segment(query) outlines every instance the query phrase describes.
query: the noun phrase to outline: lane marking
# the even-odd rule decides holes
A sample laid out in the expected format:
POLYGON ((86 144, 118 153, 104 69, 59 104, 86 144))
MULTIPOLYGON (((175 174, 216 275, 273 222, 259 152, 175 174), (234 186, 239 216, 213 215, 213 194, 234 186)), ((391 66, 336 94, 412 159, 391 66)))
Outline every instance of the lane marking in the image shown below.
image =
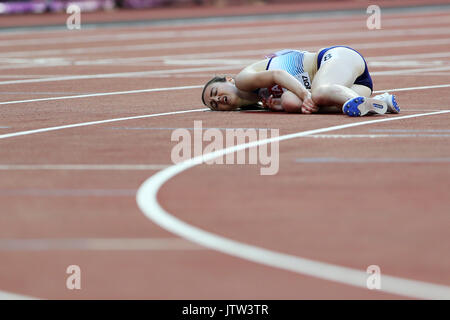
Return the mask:
POLYGON ((400 75, 407 74, 424 72, 431 71, 445 71, 450 70, 450 66, 444 67, 440 66, 438 67, 422 68, 410 69, 398 70, 394 70, 380 71, 370 72, 370 74, 375 76, 386 75, 390 76, 395 75, 400 75))
MULTIPOLYGON (((276 33, 282 31, 286 31, 287 28, 293 28, 297 27, 313 31, 320 30, 327 30, 346 29, 361 26, 361 21, 347 21, 343 25, 342 18, 337 22, 333 22, 323 23, 323 18, 317 18, 306 23, 302 20, 300 23, 278 24, 276 26, 266 27, 257 26, 255 27, 245 27, 243 28, 241 24, 224 28, 211 28, 200 30, 195 30, 187 31, 183 30, 145 31, 126 32, 110 34, 92 35, 75 36, 69 38, 65 36, 63 37, 36 38, 22 39, 4 40, 0 42, 0 46, 16 46, 72 43, 86 43, 104 41, 144 40, 153 39, 162 39, 186 37, 206 37, 212 35, 240 35, 245 34, 276 33)), ((448 17, 433 17, 431 21, 429 18, 416 18, 412 21, 411 18, 403 18, 383 17, 383 26, 412 26, 419 27, 418 23, 424 23, 427 25, 444 25, 448 21, 448 17)))
POLYGON ((34 300, 39 299, 34 297, 17 294, 3 291, 0 291, 0 300, 34 300))
POLYGON ((74 99, 93 97, 106 96, 127 94, 131 94, 144 93, 166 91, 185 90, 192 89, 203 88, 203 85, 195 85, 193 86, 182 86, 178 87, 158 88, 144 89, 124 91, 107 92, 101 93, 97 93, 77 95, 67 96, 63 96, 44 98, 33 99, 10 101, 0 102, 0 105, 14 104, 34 102, 59 100, 74 99))
POLYGON ((368 131, 373 132, 403 132, 401 133, 422 132, 440 133, 444 133, 446 132, 450 133, 450 129, 371 129, 368 131))
POLYGON ((424 86, 412 87, 401 88, 389 89, 385 89, 381 90, 373 91, 373 93, 382 93, 391 91, 394 92, 408 91, 425 90, 431 89, 442 88, 450 87, 450 84, 443 84, 439 85, 424 86))
POLYGON ((450 158, 346 158, 324 157, 319 158, 296 158, 294 162, 301 163, 321 163, 319 164, 326 163, 446 163, 450 162, 450 158))
POLYGON ((63 81, 89 79, 99 79, 114 78, 135 77, 153 75, 157 75, 164 74, 162 75, 184 72, 186 73, 191 72, 214 71, 221 70, 225 70, 236 69, 241 66, 235 65, 231 66, 215 67, 182 68, 183 69, 158 70, 146 71, 129 72, 111 73, 101 74, 79 75, 70 76, 52 77, 45 78, 27 79, 16 80, 0 81, 0 85, 22 84, 25 83, 37 83, 46 82, 63 81))
POLYGON ((395 60, 399 60, 412 58, 420 60, 426 58, 424 59, 430 58, 434 59, 435 58, 445 58, 450 57, 450 52, 441 51, 441 52, 426 53, 412 54, 393 55, 385 56, 373 57, 369 57, 365 60, 371 60, 369 59, 384 61, 395 60))
MULTIPOLYGON (((195 59, 204 58, 232 56, 243 56, 255 54, 261 55, 266 54, 269 52, 274 52, 279 50, 280 48, 268 49, 250 50, 238 51, 236 50, 225 52, 223 50, 219 52, 178 55, 159 56, 123 58, 109 58, 105 59, 73 61, 74 65, 87 65, 98 64, 102 65, 111 64, 115 65, 117 64, 122 65, 125 63, 138 63, 141 67, 145 61, 159 61, 159 65, 165 59, 177 59, 175 58, 186 59, 191 58, 195 59)), ((430 40, 402 41, 386 42, 382 44, 376 43, 363 43, 347 44, 358 49, 365 49, 378 48, 382 45, 389 48, 396 47, 402 47, 411 46, 415 47, 424 46, 447 44, 449 43, 449 39, 428 39, 430 40)), ((44 67, 61 66, 61 63, 47 62, 45 64, 39 63, 40 64, 14 65, 8 64, 0 67, 0 69, 18 69, 44 67)), ((302 49, 309 51, 313 51, 317 50, 317 47, 305 47, 302 49)), ((70 61, 63 63, 67 66, 74 67, 70 61)), ((437 54, 435 52, 429 55, 437 54)), ((67 53, 65 57, 67 60, 67 53)))
MULTIPOLYGON (((0 105, 4 105, 25 103, 45 101, 63 100, 70 99, 74 99, 95 97, 104 96, 117 95, 132 94, 153 92, 168 91, 195 89, 203 88, 204 84, 198 84, 200 85, 184 86, 177 87, 157 88, 123 91, 107 92, 77 95, 52 97, 46 98, 42 98, 22 100, 8 101, 0 102, 0 105)), ((375 93, 382 93, 388 91, 394 92, 399 91, 421 90, 437 88, 441 88, 450 87, 450 84, 440 84, 442 85, 437 85, 416 87, 398 88, 379 90, 372 92, 375 93)))
POLYGON ((156 164, 0 164, 0 170, 65 170, 63 171, 72 170, 84 170, 107 171, 118 171, 149 170, 160 170, 165 168, 170 165, 156 164))
MULTIPOLYGON (((166 49, 200 48, 221 46, 225 47, 255 44, 266 44, 267 40, 265 37, 237 38, 215 40, 183 41, 164 43, 141 44, 125 46, 105 46, 85 48, 61 49, 25 51, 5 52, 0 54, 0 58, 5 57, 11 57, 15 58, 31 56, 36 57, 40 55, 65 56, 80 54, 140 51, 152 51, 166 49)), ((313 34, 300 35, 296 34, 284 36, 272 37, 270 43, 300 43, 308 41, 329 40, 331 36, 335 40, 342 39, 347 40, 350 36, 352 39, 359 38, 368 39, 373 39, 402 36, 433 35, 448 35, 450 28, 426 28, 422 29, 379 30, 375 33, 369 33, 365 31, 350 33, 346 32, 313 34)), ((410 46, 415 44, 420 45, 426 43, 429 45, 436 44, 447 44, 449 39, 443 38, 437 39, 397 41, 367 44, 374 48, 387 47, 401 47, 405 45, 410 46)), ((367 46, 358 46, 358 48, 364 48, 367 46)))
POLYGON ((21 196, 44 197, 109 197, 134 196, 137 190, 133 189, 0 189, 0 197, 21 196))
MULTIPOLYGON (((126 22, 126 26, 122 23, 115 23, 85 24, 86 32, 113 30, 130 29, 134 30, 156 26, 174 29, 188 25, 193 26, 215 26, 219 24, 229 24, 243 23, 275 21, 285 20, 300 21, 306 23, 326 18, 338 21, 345 19, 346 21, 357 20, 360 13, 353 10, 340 10, 336 11, 322 11, 279 13, 274 13, 267 15, 250 14, 236 17, 232 16, 224 16, 193 18, 163 19, 155 21, 145 20, 137 20, 126 22)), ((401 19, 399 15, 408 17, 414 21, 417 19, 426 18, 431 21, 443 15, 441 10, 446 10, 444 6, 439 6, 440 12, 435 11, 439 8, 435 5, 429 6, 407 7, 384 8, 384 17, 401 19), (420 12, 415 11, 420 10, 420 12)), ((27 27, 23 28, 19 27, 10 27, 0 31, 0 36, 5 37, 12 35, 27 35, 44 31, 47 33, 59 35, 65 28, 62 26, 44 26, 39 29, 27 27)))
MULTIPOLYGON (((197 130, 200 128, 186 127, 110 127, 112 128, 107 128, 105 129, 112 130, 155 130, 159 131, 183 129, 193 131, 193 130, 197 130)), ((241 129, 245 130, 249 129, 262 130, 272 129, 270 128, 243 128, 227 127, 229 128, 221 127, 202 127, 201 130, 215 129, 222 130, 234 130, 241 129)))
MULTIPOLYGON (((213 152, 184 161, 158 172, 143 183, 139 189, 136 198, 137 204, 147 218, 169 232, 208 248, 246 260, 273 267, 326 280, 333 281, 366 289, 367 273, 363 271, 281 253, 247 244, 220 236, 193 226, 177 218, 162 208, 157 199, 158 192, 165 183, 178 174, 205 162, 228 154, 277 141, 282 141, 310 135, 339 130, 354 127, 421 117, 450 113, 450 109, 444 111, 387 118, 367 121, 353 122, 353 123, 294 133, 272 138, 239 145, 213 152)), ((383 275, 382 291, 402 296, 425 299, 450 299, 450 287, 426 282, 400 278, 387 275, 383 275)))
POLYGON ((178 250, 205 250, 207 249, 180 238, 91 238, 67 239, 63 239, 0 239, 0 251, 42 251, 65 250, 88 250, 123 251, 132 251, 141 250, 145 251, 178 250))
POLYGON ((114 122, 140 119, 156 117, 181 114, 196 112, 200 112, 205 111, 210 109, 202 108, 204 109, 196 109, 170 112, 154 114, 145 115, 128 117, 118 118, 103 120, 80 123, 60 126, 37 129, 25 131, 11 133, 5 134, 0 135, 0 139, 4 139, 9 138, 33 134, 53 131, 71 128, 74 128, 86 126, 95 125, 114 122))
POLYGON ((31 91, 2 91, 4 92, 0 92, 0 95, 61 95, 74 94, 72 95, 79 94, 77 95, 84 94, 92 94, 96 92, 85 93, 81 92, 67 92, 69 91, 63 92, 57 92, 39 91, 41 92, 31 91))
MULTIPOLYGON (((182 54, 159 56, 130 57, 126 58, 108 58, 84 60, 78 60, 74 63, 77 65, 104 65, 108 64, 117 65, 117 64, 121 65, 134 63, 138 65, 142 65, 146 62, 157 62, 159 63, 167 59, 198 59, 225 58, 253 56, 258 56, 263 57, 266 53, 275 52, 279 50, 279 48, 266 48, 257 50, 227 51, 213 52, 193 54, 182 54)), ((450 52, 432 52, 434 53, 418 54, 396 55, 382 56, 366 57, 367 61, 376 60, 398 60, 412 58, 416 59, 441 58, 448 57, 450 56, 450 52)))
MULTIPOLYGON (((81 123, 45 128, 23 131, 5 134, 0 135, 0 139, 3 139, 32 134, 59 130, 107 123, 121 121, 131 120, 178 114, 189 113, 194 112, 209 111, 208 107, 200 109, 194 109, 182 111, 178 111, 163 113, 128 117, 111 119, 81 123)), ((443 85, 426 86, 389 89, 375 91, 372 93, 382 93, 388 91, 392 92, 401 91, 421 90, 439 88, 450 87, 450 84, 441 84, 443 85)), ((1 104, 31 102, 53 100, 81 98, 86 96, 85 94, 81 96, 55 97, 44 99, 36 99, 21 101, 13 101, 0 103, 1 104)), ((196 86, 165 88, 147 89, 143 89, 147 92, 152 91, 175 90, 179 90, 197 88, 202 88, 204 85, 198 85, 196 86)), ((144 90, 133 90, 131 91, 126 91, 94 94, 90 96, 118 94, 139 93, 144 90)))
MULTIPOLYGON (((30 130, 11 133, 5 134, 0 135, 0 139, 4 139, 9 138, 20 136, 53 131, 71 128, 87 126, 107 123, 121 121, 131 120, 178 114, 189 113, 194 112, 209 111, 209 108, 203 108, 201 109, 194 109, 182 111, 178 111, 163 113, 146 115, 129 117, 111 119, 96 121, 73 124, 66 125, 53 127, 30 130)), ((417 87, 413 87, 392 89, 388 89, 376 91, 372 93, 382 93, 387 91, 394 92, 399 91, 422 90, 428 89, 450 87, 450 84, 444 84, 442 85, 427 86, 417 87)), ((116 92, 112 92, 115 94, 119 94, 132 93, 141 90, 133 90, 135 91, 116 92)), ((190 86, 189 88, 200 88, 204 86, 202 84, 198 86, 190 86)), ((160 88, 158 89, 146 89, 148 90, 175 89, 171 88, 160 88)), ((52 100, 60 99, 65 97, 53 97, 52 100)), ((103 93, 99 95, 107 95, 111 93, 103 93)), ((68 98, 75 98, 79 96, 72 96, 68 98)), ((173 87, 176 88, 186 88, 188 87, 173 87)), ((20 103, 18 100, 16 103, 20 103)), ((41 101, 43 99, 38 99, 41 101)), ((447 110, 443 110, 444 112, 447 110)))
POLYGON ((338 135, 340 134, 330 135, 324 135, 320 134, 322 135, 311 135, 307 137, 316 138, 329 139, 329 138, 333 139, 337 139, 342 138, 346 139, 351 138, 349 139, 356 138, 400 138, 423 137, 450 137, 450 134, 344 134, 338 135))

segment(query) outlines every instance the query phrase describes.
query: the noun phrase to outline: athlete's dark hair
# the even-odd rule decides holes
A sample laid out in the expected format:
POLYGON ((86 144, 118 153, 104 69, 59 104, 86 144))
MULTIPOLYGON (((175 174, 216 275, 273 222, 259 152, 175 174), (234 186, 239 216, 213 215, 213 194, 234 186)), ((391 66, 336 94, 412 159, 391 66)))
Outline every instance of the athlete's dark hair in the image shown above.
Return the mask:
POLYGON ((206 83, 203 89, 201 98, 204 105, 207 106, 212 109, 211 106, 208 106, 205 101, 204 98, 204 94, 207 87, 212 84, 218 82, 225 82, 227 81, 225 76, 216 76, 214 77, 206 83))

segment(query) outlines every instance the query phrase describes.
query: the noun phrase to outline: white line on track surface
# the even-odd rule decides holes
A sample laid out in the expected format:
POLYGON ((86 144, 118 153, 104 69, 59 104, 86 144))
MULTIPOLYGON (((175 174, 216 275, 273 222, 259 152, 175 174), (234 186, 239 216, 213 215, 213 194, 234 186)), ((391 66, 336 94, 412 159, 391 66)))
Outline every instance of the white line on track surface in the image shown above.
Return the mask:
POLYGON ((179 238, 93 238, 67 239, 0 239, 0 251, 38 251, 61 250, 103 250, 112 251, 121 250, 125 251, 140 250, 146 251, 151 250, 205 250, 204 246, 199 246, 187 240, 179 238))
MULTIPOLYGON (((70 37, 64 36, 40 38, 4 40, 0 42, 0 46, 19 46, 52 44, 85 43, 107 41, 118 41, 141 40, 168 38, 193 37, 197 38, 201 37, 231 35, 254 34, 267 33, 275 33, 284 31, 288 28, 296 27, 308 30, 335 30, 344 26, 347 29, 361 27, 362 23, 359 18, 355 21, 347 21, 349 18, 341 18, 340 21, 323 23, 323 21, 299 21, 295 23, 279 24, 275 26, 265 27, 258 26, 254 27, 242 27, 241 22, 237 25, 220 28, 216 28, 212 27, 204 30, 192 30, 188 31, 182 30, 175 30, 153 31, 141 30, 133 32, 113 34, 108 33, 99 35, 89 35, 83 34, 70 37), (341 22, 345 19, 345 25, 341 22)), ((448 17, 418 18, 391 18, 383 16, 383 27, 391 26, 410 25, 417 27, 419 23, 424 23, 427 25, 437 24, 441 26, 449 22, 448 17)))
POLYGON ((437 134, 439 133, 431 134, 422 134, 418 133, 414 134, 408 134, 404 133, 406 134, 352 134, 330 135, 322 135, 324 134, 317 135, 313 135, 307 136, 313 138, 332 139, 345 138, 343 139, 356 138, 411 138, 426 137, 430 138, 445 137, 450 137, 450 133, 446 134, 437 134))
MULTIPOLYGON (((343 278, 347 284, 353 284, 356 280, 356 285, 361 285, 362 281, 366 280, 367 274, 359 271, 331 265, 323 264, 319 262, 314 262, 311 266, 311 261, 301 258, 274 253, 263 249, 257 248, 225 239, 226 245, 231 244, 233 249, 236 244, 240 248, 245 250, 249 249, 251 254, 257 253, 257 257, 253 257, 257 262, 259 258, 280 259, 277 263, 285 264, 283 263, 294 264, 287 269, 295 271, 297 267, 307 268, 311 275, 315 275, 315 270, 319 266, 319 272, 325 272, 328 270, 336 272, 330 280, 336 281, 334 276, 338 275, 342 281, 343 278)), ((19 136, 85 126, 95 125, 112 122, 138 119, 195 112, 209 110, 208 109, 197 109, 139 116, 128 117, 81 123, 55 127, 45 128, 12 133, 4 135, 0 135, 0 139, 10 138, 19 136)), ((411 296, 410 292, 414 292, 414 296, 426 298, 437 298, 450 297, 449 288, 437 285, 414 281, 393 278, 393 284, 403 284, 406 286, 407 296, 411 296), (423 286, 428 289, 432 290, 432 294, 416 292, 416 290, 422 290, 423 286), (443 289, 444 295, 440 295, 443 289), (419 289, 416 288, 419 284, 419 289)), ((419 90, 446 87, 450 86, 450 84, 444 85, 416 87, 395 89, 376 91, 374 93, 389 91, 419 90)), ((346 125, 347 127, 373 123, 384 121, 391 121, 401 119, 417 117, 421 115, 411 115, 407 116, 369 121, 346 125)), ((0 291, 0 299, 27 299, 28 297, 0 291)), ((315 130, 309 134, 312 134, 329 131, 334 127, 328 128, 321 130, 315 130)), ((446 113, 450 112, 448 109, 443 111, 425 114, 427 115, 446 113)), ((138 195, 142 202, 144 200, 141 191, 138 195)), ((279 137, 281 139, 287 139, 291 135, 279 137)), ((174 167, 170 167, 160 172, 166 172, 174 167)), ((218 243, 224 243, 220 238, 218 243)), ((384 280, 387 277, 389 283, 389 277, 385 275, 384 280)), ((148 179, 145 184, 149 186, 148 179)), ((214 240, 216 240, 215 235, 212 235, 214 240)), ((181 222, 174 218, 176 222, 181 222)), ((394 291, 397 292, 394 285, 394 291)), ((244 258, 248 259, 249 255, 244 258)), ((202 235, 203 231, 200 230, 202 235)), ((187 226, 191 228, 196 228, 187 226)))
POLYGON ((413 132, 418 133, 422 132, 433 133, 450 133, 450 129, 402 129, 393 128, 389 129, 372 129, 368 131, 373 132, 394 132, 399 133, 397 132, 407 133, 411 133, 413 132))
MULTIPOLYGON (((80 126, 85 125, 94 125, 112 121, 132 120, 137 117, 130 117, 129 118, 113 119, 101 121, 96 121, 79 124, 64 126, 34 130, 26 131, 23 133, 28 134, 50 131, 80 126)), ((20 295, 13 294, 2 291, 0 291, 0 299, 30 299, 31 297, 20 295)), ((136 118, 146 117, 149 117, 162 115, 166 115, 167 113, 162 114, 156 114, 154 115, 140 116, 136 118)), ((180 111, 182 112, 180 113, 189 112, 201 111, 201 109, 197 110, 180 111)), ((397 90, 395 91, 411 90, 413 89, 404 88, 403 90, 397 90)), ((394 118, 392 119, 380 119, 383 120, 395 120, 399 118, 394 118)), ((6 138, 16 136, 12 135, 13 136, 0 137, 1 138, 6 138)), ((364 272, 364 280, 368 276, 364 272)), ((175 112, 170 114, 177 114, 181 112, 175 112)), ((367 48, 371 47, 367 44, 367 48)), ((424 89, 429 87, 421 87, 424 89)), ((449 85, 444 85, 445 88, 449 85)), ((384 91, 378 91, 383 93, 384 91)), ((393 89, 389 91, 394 91, 393 89)), ((448 288, 445 289, 448 291, 448 288)), ((435 40, 439 41, 438 39, 435 40)), ((20 133, 17 134, 21 135, 20 133)), ((200 87, 202 86, 197 86, 200 87)), ((105 93, 108 94, 110 93, 105 93)), ((416 116, 418 115, 413 115, 416 116)))
POLYGON ((37 298, 32 297, 28 296, 11 293, 10 292, 0 291, 0 300, 36 300, 37 298))
POLYGON ((35 102, 59 100, 74 99, 84 98, 106 96, 117 95, 130 94, 145 93, 165 91, 184 90, 191 89, 195 89, 203 87, 203 85, 195 85, 193 86, 182 86, 178 87, 158 88, 145 89, 124 91, 97 93, 77 95, 67 96, 63 96, 44 98, 33 99, 21 100, 12 101, 0 102, 0 105, 14 104, 35 102))
MULTIPOLYGON (((30 83, 55 82, 60 81, 86 80, 99 79, 119 78, 136 77, 142 77, 156 75, 162 75, 164 76, 172 74, 177 75, 181 73, 192 73, 208 71, 240 70, 248 64, 243 63, 241 64, 235 64, 223 66, 188 68, 167 69, 163 70, 129 72, 109 73, 100 74, 78 75, 54 77, 40 78, 26 79, 14 80, 0 81, 0 85, 6 85, 30 83)), ((448 70, 449 67, 438 66, 440 67, 427 68, 403 69, 371 72, 371 75, 391 75, 432 71, 439 71, 448 70)))
MULTIPOLYGON (((136 199, 139 206, 145 216, 165 230, 205 247, 246 260, 273 267, 326 280, 337 282, 366 289, 367 273, 363 271, 281 253, 247 244, 223 237, 190 225, 172 215, 163 209, 159 203, 157 197, 158 192, 165 183, 178 174, 205 162, 228 154, 277 141, 282 141, 320 133, 373 124, 450 113, 450 109, 444 111, 357 122, 295 133, 239 145, 203 155, 174 165, 155 174, 145 181, 139 189, 136 199)), ((381 291, 402 296, 425 299, 450 299, 450 286, 435 284, 385 275, 383 275, 381 291)))
POLYGON ((33 83, 50 82, 61 81, 78 80, 97 79, 116 78, 137 77, 142 76, 155 75, 178 74, 182 72, 188 73, 189 72, 215 71, 220 70, 227 70, 239 68, 240 66, 232 65, 234 66, 209 67, 189 68, 162 70, 141 71, 135 72, 131 72, 109 73, 101 74, 79 75, 69 76, 53 77, 45 78, 29 79, 15 80, 1 81, 0 85, 9 85, 14 84, 33 83))
MULTIPOLYGON (((147 118, 179 114, 204 111, 210 110, 207 108, 203 108, 201 109, 195 109, 182 111, 178 111, 162 113, 128 117, 119 118, 95 121, 52 127, 23 131, 5 134, 0 135, 0 139, 3 139, 33 134, 53 131, 72 128, 101 124, 114 122, 147 118)), ((441 85, 429 86, 413 87, 392 89, 388 89, 376 91, 372 93, 380 93, 388 91, 391 92, 401 91, 422 90, 428 89, 450 87, 450 84, 445 84, 441 85)), ((189 88, 201 88, 202 84, 198 86, 189 86, 189 88)), ((65 98, 63 97, 56 97, 51 100, 55 100, 59 98, 65 98)), ((75 98, 79 96, 72 96, 69 98, 75 98)), ((187 88, 185 87, 173 87, 176 88, 187 88)), ((115 93, 116 94, 122 94, 125 92, 115 93)), ((158 89, 147 89, 150 90, 160 90, 158 89)), ((141 91, 139 90, 135 90, 129 93, 136 91, 141 91)), ((172 88, 165 88, 168 89, 174 89, 172 88)), ((100 95, 106 95, 104 93, 100 95)))
MULTIPOLYGON (((108 92, 77 95, 67 96, 63 96, 44 98, 22 100, 8 101, 0 102, 0 105, 4 105, 26 103, 46 101, 73 99, 85 98, 105 96, 116 95, 133 94, 154 92, 182 90, 203 88, 203 84, 198 85, 188 86, 161 88, 146 89, 123 91, 108 92)), ((421 90, 437 88, 441 88, 450 87, 450 84, 439 84, 441 85, 423 86, 417 87, 399 88, 387 89, 374 91, 373 93, 382 93, 387 91, 394 92, 402 91, 421 90)))
MULTIPOLYGON (((51 59, 41 58, 21 59, 23 64, 14 64, 0 65, 0 69, 18 69, 43 67, 46 68, 54 66, 65 66, 73 68, 73 65, 77 66, 90 65, 123 65, 133 63, 142 67, 147 62, 157 61, 159 65, 169 59, 196 59, 218 57, 229 57, 240 56, 259 55, 262 57, 268 53, 280 50, 278 46, 277 48, 266 48, 257 50, 229 51, 222 50, 218 52, 212 52, 192 54, 182 54, 159 56, 129 57, 130 58, 106 58, 82 60, 67 57, 67 55, 63 58, 53 58, 51 59)), ((398 47, 416 47, 433 45, 443 45, 449 43, 449 39, 430 39, 426 40, 404 41, 387 42, 382 44, 389 48, 398 47)), ((370 43, 347 43, 348 46, 358 49, 364 49, 379 48, 381 44, 369 42, 370 43)), ((414 58, 427 57, 446 57, 446 54, 436 53, 418 54, 414 58)), ((394 56, 390 56, 380 57, 380 59, 389 60, 395 60, 395 56, 404 59, 412 55, 404 55, 394 56)), ((317 47, 311 47, 305 46, 302 50, 312 51, 317 50, 317 47)), ((13 58, 0 58, 0 60, 15 59, 13 58)), ((368 57, 369 61, 375 57, 368 57)))
POLYGON ((204 111, 209 109, 204 108, 202 109, 198 109, 179 111, 170 112, 154 114, 145 115, 128 117, 111 119, 80 123, 60 126, 37 129, 25 131, 11 133, 5 134, 0 135, 0 139, 4 139, 9 138, 33 134, 53 131, 71 128, 102 124, 107 123, 130 120, 149 118, 163 116, 182 114, 186 113, 199 112, 204 111))
MULTIPOLYGON (((82 48, 24 51, 20 51, 0 53, 0 57, 36 57, 40 55, 74 55, 78 54, 122 52, 150 50, 173 49, 208 47, 221 46, 225 47, 255 44, 263 44, 267 43, 267 38, 253 37, 252 38, 211 40, 189 41, 180 41, 165 43, 142 44, 123 46, 96 47, 82 48)), ((450 28, 445 28, 400 29, 394 30, 379 30, 376 32, 359 31, 351 33, 351 38, 356 39, 360 38, 369 40, 374 39, 401 36, 448 35, 450 28)), ((328 41, 332 38, 336 41, 340 39, 348 41, 349 33, 340 31, 336 33, 327 32, 319 34, 311 34, 299 35, 298 34, 271 37, 270 43, 300 43, 308 41, 314 41, 323 40, 328 41)), ((427 41, 430 45, 437 41, 440 44, 448 43, 448 39, 437 39, 396 41, 370 44, 373 48, 388 47, 399 47, 416 43, 420 45, 427 41)), ((364 48, 362 45, 357 48, 364 48)))
POLYGON ((0 170, 65 170, 87 170, 110 171, 142 170, 160 170, 165 168, 170 165, 158 164, 20 164, 0 164, 0 170))
POLYGON ((299 158, 295 159, 295 162, 300 163, 322 164, 325 163, 392 163, 412 163, 416 164, 437 163, 450 163, 450 158, 347 158, 325 157, 319 158, 299 158))

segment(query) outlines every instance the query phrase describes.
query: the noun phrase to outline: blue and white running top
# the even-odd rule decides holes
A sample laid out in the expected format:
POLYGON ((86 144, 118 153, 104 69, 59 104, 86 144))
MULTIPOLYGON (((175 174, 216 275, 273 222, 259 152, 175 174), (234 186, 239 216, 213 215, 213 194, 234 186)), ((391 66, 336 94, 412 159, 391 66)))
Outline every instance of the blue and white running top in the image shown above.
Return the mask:
MULTIPOLYGON (((301 83, 305 86, 306 89, 311 89, 311 80, 309 74, 304 69, 304 64, 303 66, 305 51, 285 49, 277 52, 272 55, 268 56, 270 59, 267 65, 266 70, 284 70, 293 76, 301 83)), ((285 89, 277 85, 270 88, 263 88, 259 89, 258 94, 263 100, 268 99, 271 94, 275 98, 280 98, 285 89)))

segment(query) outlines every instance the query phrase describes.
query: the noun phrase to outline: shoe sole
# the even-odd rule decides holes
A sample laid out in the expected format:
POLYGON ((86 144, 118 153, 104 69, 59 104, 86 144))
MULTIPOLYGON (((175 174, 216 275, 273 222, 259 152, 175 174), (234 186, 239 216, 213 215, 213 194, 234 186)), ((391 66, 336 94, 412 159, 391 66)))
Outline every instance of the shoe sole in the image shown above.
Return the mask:
POLYGON ((361 97, 356 97, 346 102, 343 107, 343 112, 349 116, 354 117, 363 116, 369 113, 385 114, 387 110, 387 104, 383 101, 377 99, 361 97))
POLYGON ((391 113, 400 113, 400 108, 396 100, 396 99, 395 95, 391 95, 391 100, 393 108, 392 108, 388 106, 388 111, 391 113))

